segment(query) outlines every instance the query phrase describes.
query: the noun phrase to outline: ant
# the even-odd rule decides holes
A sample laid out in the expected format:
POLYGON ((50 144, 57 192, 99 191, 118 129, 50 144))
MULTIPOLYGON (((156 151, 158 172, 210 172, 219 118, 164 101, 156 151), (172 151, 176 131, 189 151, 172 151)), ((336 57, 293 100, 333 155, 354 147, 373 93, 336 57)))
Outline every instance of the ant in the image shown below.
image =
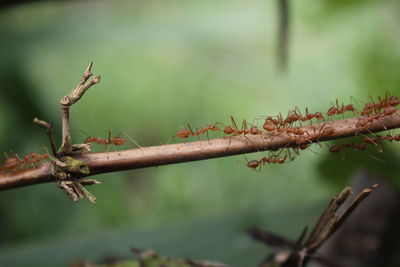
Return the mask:
POLYGON ((261 166, 262 166, 268 163, 268 164, 272 163, 273 164, 281 164, 285 163, 287 157, 286 156, 280 157, 278 158, 277 156, 273 155, 272 155, 268 157, 264 157, 259 160, 252 160, 247 162, 246 166, 258 172, 261 170, 261 166))
MULTIPOLYGON (((283 119, 281 114, 280 113, 277 117, 277 119, 274 119, 270 116, 267 117, 263 125, 264 130, 265 130, 268 132, 272 132, 276 130, 279 131, 281 127, 285 127, 289 128, 291 123, 293 123, 296 118, 296 116, 298 116, 297 112, 296 114, 287 115, 289 116, 284 120, 283 119)), ((294 112, 296 111, 291 111, 294 112)))
POLYGON ((338 99, 336 99, 336 106, 337 107, 333 106, 330 108, 328 110, 326 114, 329 116, 331 116, 346 113, 344 112, 350 111, 355 112, 356 110, 353 104, 350 104, 346 105, 342 104, 340 108, 339 106, 338 99))
POLYGON ((306 121, 309 120, 311 122, 312 119, 315 118, 318 120, 322 120, 325 121, 325 119, 321 112, 309 113, 308 108, 306 108, 306 116, 302 117, 301 119, 302 121, 306 121))
POLYGON ((265 120, 264 124, 263 125, 264 130, 268 132, 272 132, 276 129, 277 129, 279 124, 277 123, 279 122, 271 117, 267 117, 265 120))
MULTIPOLYGON (((302 145, 304 144, 311 143, 314 141, 318 141, 319 139, 333 135, 335 132, 334 128, 330 126, 326 127, 325 126, 325 122, 320 129, 319 133, 314 133, 313 135, 309 135, 308 131, 307 134, 310 136, 308 137, 297 137, 296 140, 298 145, 302 145)), ((315 127, 314 130, 315 132, 315 127)))
POLYGON ((95 143, 101 145, 108 145, 112 144, 116 146, 119 146, 125 144, 125 142, 126 142, 124 138, 119 136, 112 138, 111 137, 112 130, 109 130, 109 134, 108 139, 106 139, 99 137, 95 137, 89 136, 85 139, 84 143, 95 143))
POLYGON ((48 153, 44 154, 40 154, 33 152, 31 152, 23 158, 26 165, 27 164, 34 164, 40 162, 49 158, 49 154, 48 153))
POLYGON ((207 134, 207 139, 209 139, 208 134, 209 131, 219 131, 221 130, 217 127, 218 126, 216 125, 220 123, 215 123, 216 124, 211 124, 207 126, 205 126, 199 130, 200 129, 196 129, 196 132, 192 134, 199 137, 201 137, 199 136, 205 133, 207 134))
POLYGON ((364 150, 366 147, 367 143, 365 142, 358 144, 354 142, 350 143, 347 143, 330 147, 329 150, 329 151, 333 153, 337 153, 346 148, 352 148, 357 151, 360 150, 364 150))
POLYGON ((172 137, 177 136, 183 139, 187 138, 190 136, 196 136, 201 137, 199 136, 205 133, 207 134, 207 139, 208 137, 208 131, 220 131, 220 129, 216 125, 220 123, 214 123, 216 124, 211 124, 200 129, 196 129, 195 133, 190 126, 189 124, 187 125, 189 129, 183 128, 179 131, 172 137))
POLYGON ((14 170, 20 167, 23 162, 18 156, 19 155, 15 154, 15 157, 9 158, 7 154, 5 152, 4 155, 6 159, 4 163, 0 168, 1 172, 3 170, 14 170))
POLYGON ((286 133, 288 134, 293 133, 295 135, 304 135, 305 132, 299 127, 293 127, 295 128, 290 128, 286 129, 286 133))
MULTIPOLYGON (((223 130, 223 131, 226 135, 230 135, 233 134, 233 136, 237 136, 243 134, 244 136, 252 131, 247 128, 247 121, 245 120, 242 121, 242 128, 243 129, 239 130, 233 117, 232 115, 231 117, 232 125, 230 126, 226 126, 223 130)), ((256 132, 256 130, 259 130, 253 128, 252 132, 256 132)), ((254 127, 256 128, 255 125, 254 127)))
MULTIPOLYGON (((381 113, 382 108, 386 114, 391 112, 393 110, 397 110, 395 107, 400 104, 400 100, 395 96, 389 96, 388 93, 387 93, 385 98, 381 99, 382 98, 377 99, 380 101, 377 103, 373 102, 372 98, 370 102, 365 104, 365 105, 362 111, 361 110, 361 115, 366 116, 370 116, 373 112, 377 113, 381 113)), ((395 112, 391 113, 392 114, 395 112)))
MULTIPOLYGON (((357 124, 356 122, 356 127, 367 127, 368 124, 372 124, 374 120, 378 120, 379 118, 383 118, 383 117, 392 115, 397 112, 397 108, 396 108, 392 106, 388 106, 383 108, 383 112, 377 114, 371 115, 372 111, 370 108, 371 107, 370 105, 368 111, 363 112, 362 111, 362 115, 367 116, 366 118, 359 118, 357 124)), ((382 123, 383 128, 386 130, 386 128, 382 123)), ((371 104, 372 105, 371 103, 367 103, 367 104, 371 104)), ((366 109, 364 107, 364 109, 363 111, 366 109)))
POLYGON ((290 127, 294 122, 302 120, 302 118, 303 118, 298 110, 297 106, 294 110, 289 111, 287 118, 283 121, 284 125, 288 124, 289 126, 290 127))
POLYGON ((29 164, 33 164, 33 166, 38 163, 49 158, 49 154, 48 153, 44 154, 39 154, 35 152, 32 152, 27 155, 22 158, 24 159, 20 159, 18 155, 14 153, 15 157, 9 158, 7 154, 5 152, 4 155, 6 159, 3 166, 0 166, 0 171, 5 170, 13 170, 22 168, 29 164))

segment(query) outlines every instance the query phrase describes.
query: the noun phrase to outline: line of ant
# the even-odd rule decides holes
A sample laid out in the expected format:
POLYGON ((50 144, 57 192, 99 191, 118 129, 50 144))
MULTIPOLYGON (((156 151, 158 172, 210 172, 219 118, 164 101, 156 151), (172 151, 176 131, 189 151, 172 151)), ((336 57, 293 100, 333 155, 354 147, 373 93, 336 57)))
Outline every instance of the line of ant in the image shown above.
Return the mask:
POLYGON ((216 123, 208 125, 194 131, 188 123, 187 127, 181 128, 176 134, 171 137, 171 139, 177 136, 182 139, 185 139, 191 136, 195 136, 199 137, 204 134, 207 134, 207 140, 208 138, 208 131, 221 131, 227 136, 234 136, 250 134, 255 135, 263 133, 259 128, 253 125, 248 129, 248 124, 246 120, 242 120, 242 127, 238 129, 235 119, 231 115, 231 119, 232 125, 226 126, 221 123, 216 123), (219 124, 225 127, 221 130, 217 125, 219 124))
POLYGON ((361 115, 365 116, 369 116, 373 113, 377 114, 381 113, 382 109, 385 110, 385 108, 393 107, 394 108, 398 105, 400 104, 400 101, 398 97, 394 96, 389 96, 387 92, 385 99, 384 97, 382 100, 379 96, 378 101, 379 102, 374 102, 371 98, 371 102, 366 103, 363 109, 360 113, 361 115))
MULTIPOLYGON (((242 128, 238 127, 233 117, 231 115, 231 120, 232 124, 228 126, 224 126, 222 130, 225 135, 234 136, 250 134, 254 135, 261 134, 263 129, 267 132, 287 132, 288 134, 301 135, 305 133, 300 127, 293 127, 293 124, 308 121, 312 122, 313 118, 319 121, 326 121, 326 119, 321 112, 310 113, 307 107, 305 111, 305 117, 301 113, 297 107, 293 110, 289 111, 285 120, 281 114, 275 117, 269 116, 265 119, 264 123, 261 129, 253 125, 249 128, 248 128, 246 119, 242 121, 242 128)), ((379 103, 367 103, 360 115, 371 115, 372 112, 377 110, 384 109, 384 113, 368 118, 361 119, 357 126, 358 127, 363 127, 377 118, 393 114, 397 110, 394 106, 398 105, 400 101, 396 96, 388 96, 382 99, 379 99, 379 103)), ((189 124, 177 132, 172 138, 176 136, 182 139, 185 139, 191 136, 195 136, 199 137, 205 133, 208 135, 208 131, 221 131, 221 129, 216 125, 223 123, 214 123, 193 131, 189 124)), ((332 106, 326 113, 327 116, 332 116, 342 114, 346 112, 351 112, 358 113, 353 104, 344 105, 344 104, 339 105, 338 99, 336 102, 336 106, 332 106)))
MULTIPOLYGON (((365 111, 362 115, 366 117, 360 117, 357 122, 356 125, 356 127, 365 127, 365 128, 369 125, 373 123, 374 119, 375 120, 379 121, 379 119, 384 117, 392 115, 398 111, 398 109, 394 106, 389 105, 381 108, 384 110, 376 114, 372 114, 372 110, 368 108, 368 112, 365 111)), ((382 124, 382 126, 385 130, 387 128, 382 124)), ((370 104, 372 103, 368 103, 365 105, 370 104)))
POLYGON ((11 171, 31 166, 32 167, 36 167, 40 165, 50 157, 51 156, 47 153, 43 154, 39 154, 35 152, 32 152, 25 156, 21 159, 18 155, 14 153, 14 157, 9 157, 7 153, 4 153, 4 156, 6 159, 1 167, 0 165, 0 171, 11 171))
POLYGON ((292 147, 288 147, 286 148, 281 148, 277 154, 275 153, 270 153, 268 157, 263 157, 259 160, 254 160, 248 161, 246 157, 245 156, 246 162, 246 166, 253 170, 259 172, 261 171, 261 167, 267 164, 282 164, 287 163, 294 160, 296 156, 292 156, 291 149, 297 154, 295 155, 299 155, 299 153, 298 148, 292 147), (283 151, 284 155, 280 156, 283 151))
POLYGON ((349 148, 351 148, 356 151, 365 149, 367 145, 374 145, 380 152, 382 151, 381 146, 381 142, 384 141, 400 141, 400 133, 399 133, 395 135, 388 134, 384 135, 368 136, 363 138, 362 142, 358 143, 353 142, 332 146, 330 147, 329 151, 333 153, 337 153, 344 149, 349 148))

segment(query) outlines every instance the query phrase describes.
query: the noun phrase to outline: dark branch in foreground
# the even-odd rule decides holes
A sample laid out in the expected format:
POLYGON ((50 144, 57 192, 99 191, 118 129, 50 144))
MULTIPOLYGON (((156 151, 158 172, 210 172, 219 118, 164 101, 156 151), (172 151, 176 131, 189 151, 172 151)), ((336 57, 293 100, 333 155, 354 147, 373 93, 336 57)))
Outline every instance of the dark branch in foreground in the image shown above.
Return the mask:
POLYGON ((326 209, 323 212, 312 230, 308 239, 304 243, 303 241, 306 234, 306 227, 296 243, 283 237, 266 231, 256 227, 247 229, 252 238, 261 242, 278 250, 278 251, 268 256, 260 266, 264 267, 273 266, 277 263, 283 267, 301 267, 305 266, 309 260, 314 260, 326 266, 333 267, 339 267, 342 266, 329 259, 321 255, 316 254, 316 251, 342 226, 344 222, 349 216, 358 206, 378 185, 376 184, 364 189, 360 194, 359 193, 347 208, 340 214, 338 210, 352 193, 351 188, 347 187, 336 197, 333 197, 326 209))
MULTIPOLYGON (((293 136, 283 132, 278 133, 274 132, 255 135, 237 136, 213 139, 202 141, 147 147, 120 151, 100 153, 92 153, 77 155, 75 158, 85 163, 90 169, 90 174, 86 176, 116 171, 160 166, 165 165, 236 155, 268 150, 273 151, 283 148, 298 147, 298 142, 293 136)), ((308 138, 310 143, 320 142, 364 134, 368 134, 400 127, 400 111, 396 111, 394 114, 382 117, 372 121, 368 127, 358 127, 357 123, 361 117, 332 121, 302 127, 303 130, 308 132, 312 136, 312 134, 321 132, 321 128, 332 130, 330 134, 325 136, 320 134, 318 138, 308 138)), ((0 173, 0 190, 8 189, 47 182, 54 181, 51 171, 51 163, 47 163, 39 167, 10 172, 0 173)))

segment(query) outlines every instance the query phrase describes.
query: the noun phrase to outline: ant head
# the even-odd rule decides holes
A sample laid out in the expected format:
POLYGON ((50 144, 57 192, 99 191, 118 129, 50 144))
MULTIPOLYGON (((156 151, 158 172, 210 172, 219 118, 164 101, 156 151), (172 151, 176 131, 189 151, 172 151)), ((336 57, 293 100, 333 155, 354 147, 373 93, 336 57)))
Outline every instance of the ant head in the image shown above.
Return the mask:
POLYGON ((260 134, 261 132, 256 126, 252 126, 250 129, 250 133, 253 134, 260 134))
POLYGON ((399 105, 400 103, 400 102, 399 98, 395 96, 391 96, 389 99, 390 105, 395 106, 399 105))
POLYGON ((213 124, 212 124, 208 126, 208 129, 212 131, 219 131, 220 130, 216 125, 217 123, 213 124))
POLYGON ((88 136, 85 140, 84 143, 92 143, 96 141, 98 139, 95 137, 88 136))

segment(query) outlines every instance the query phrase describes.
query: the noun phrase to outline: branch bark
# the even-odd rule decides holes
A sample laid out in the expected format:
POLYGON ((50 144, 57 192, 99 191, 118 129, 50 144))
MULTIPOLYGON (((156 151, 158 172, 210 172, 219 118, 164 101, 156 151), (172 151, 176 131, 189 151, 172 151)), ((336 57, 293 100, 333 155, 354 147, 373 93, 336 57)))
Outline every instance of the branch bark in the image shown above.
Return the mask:
MULTIPOLYGON (((298 142, 294 135, 290 135, 285 132, 279 133, 265 133, 258 135, 235 136, 199 141, 139 148, 112 152, 82 154, 75 156, 75 158, 86 163, 90 170, 89 176, 109 172, 159 166, 178 163, 216 158, 269 150, 274 151, 283 148, 298 147, 298 142)), ((309 138, 310 143, 320 142, 364 134, 368 134, 400 127, 400 111, 396 111, 394 114, 382 117, 373 121, 368 127, 356 127, 357 123, 361 117, 330 121, 301 127, 303 130, 308 132, 311 137, 321 132, 321 128, 333 128, 333 133, 325 136, 320 136, 317 138, 309 138)), ((3 190, 47 182, 55 181, 51 173, 51 163, 47 163, 39 167, 10 172, 0 173, 0 191, 3 190)))

